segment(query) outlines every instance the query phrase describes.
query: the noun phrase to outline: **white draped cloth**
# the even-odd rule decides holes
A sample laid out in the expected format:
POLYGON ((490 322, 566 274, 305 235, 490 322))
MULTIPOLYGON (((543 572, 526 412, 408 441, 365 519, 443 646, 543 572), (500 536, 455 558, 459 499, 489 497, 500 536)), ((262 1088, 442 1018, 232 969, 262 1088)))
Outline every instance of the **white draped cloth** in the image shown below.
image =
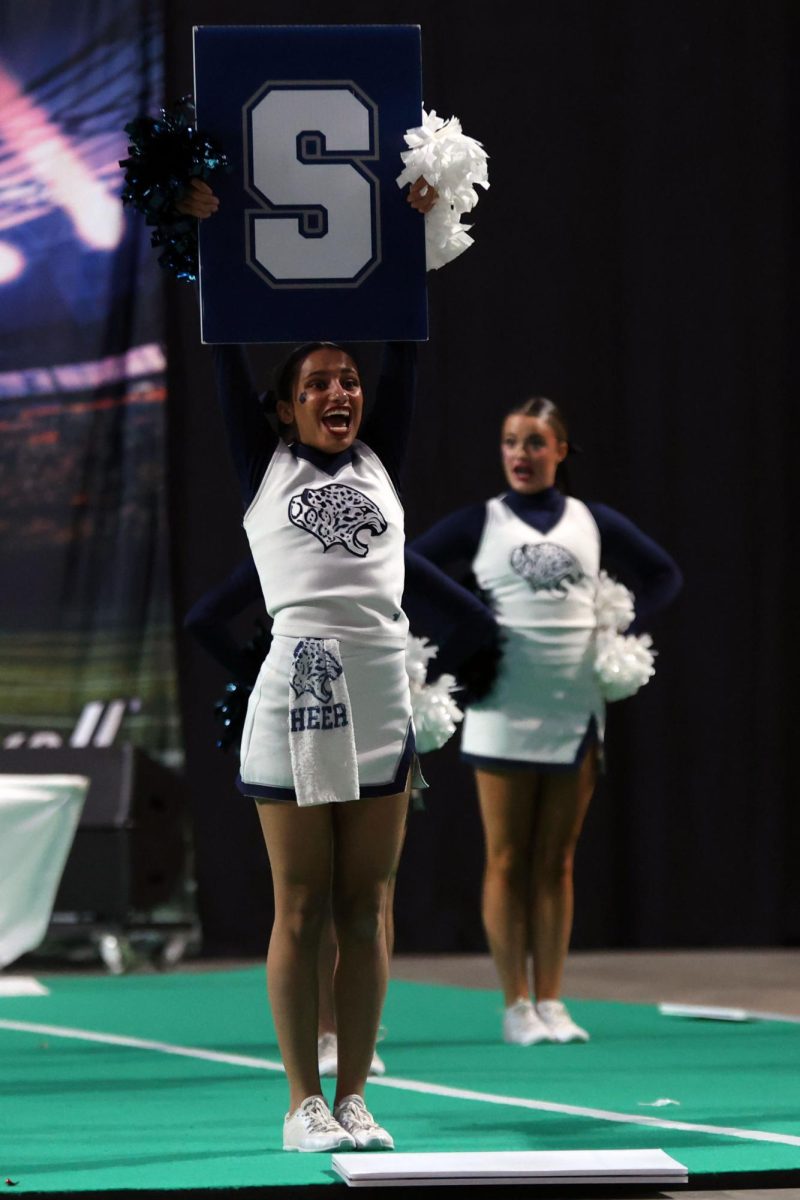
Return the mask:
POLYGON ((57 891, 79 822, 89 783, 87 777, 68 775, 24 775, 0 774, 0 969, 7 966, 23 954, 37 947, 44 938, 50 919, 57 891))

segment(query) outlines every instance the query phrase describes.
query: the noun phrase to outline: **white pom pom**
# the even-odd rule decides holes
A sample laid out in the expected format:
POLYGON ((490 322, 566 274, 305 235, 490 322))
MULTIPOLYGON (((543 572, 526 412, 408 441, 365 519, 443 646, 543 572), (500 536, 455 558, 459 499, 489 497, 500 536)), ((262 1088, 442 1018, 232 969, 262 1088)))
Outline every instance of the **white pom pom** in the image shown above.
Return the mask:
POLYGON ((437 269, 462 253, 474 242, 460 222, 462 214, 470 212, 478 202, 477 186, 489 189, 487 154, 479 142, 463 134, 460 123, 455 117, 445 121, 433 110, 429 113, 423 112, 422 125, 407 131, 403 138, 410 149, 400 154, 405 167, 396 180, 399 187, 412 184, 422 177, 438 191, 439 197, 432 210, 425 215, 427 270, 437 269))
POLYGON ((467 231, 471 226, 461 225, 459 216, 438 203, 425 217, 426 269, 430 270, 438 269, 457 257, 473 243, 473 239, 467 231))
POLYGON ((456 731, 456 726, 463 718, 462 712, 451 696, 457 685, 455 677, 443 673, 434 683, 427 685, 416 693, 412 690, 412 706, 417 752, 423 754, 442 747, 456 731))
POLYGON ((419 638, 409 633, 407 637, 406 654, 406 668, 412 685, 424 686, 427 675, 428 664, 432 658, 436 657, 437 647, 430 645, 428 638, 419 638))
POLYGON ((652 639, 646 634, 638 636, 607 632, 599 634, 594 669, 603 697, 610 702, 624 699, 636 693, 655 673, 654 660, 656 652, 652 648, 652 639))
POLYGON ((442 747, 455 732, 457 723, 463 719, 463 714, 453 698, 453 694, 457 687, 457 681, 452 675, 444 674, 431 684, 426 683, 428 664, 437 654, 437 648, 429 644, 428 638, 418 638, 409 634, 407 640, 406 665, 410 686, 412 709, 417 752, 422 754, 442 747))
POLYGON ((598 630, 613 630, 621 632, 628 628, 634 618, 635 612, 633 595, 627 587, 613 579, 604 571, 600 571, 595 596, 595 611, 598 630))

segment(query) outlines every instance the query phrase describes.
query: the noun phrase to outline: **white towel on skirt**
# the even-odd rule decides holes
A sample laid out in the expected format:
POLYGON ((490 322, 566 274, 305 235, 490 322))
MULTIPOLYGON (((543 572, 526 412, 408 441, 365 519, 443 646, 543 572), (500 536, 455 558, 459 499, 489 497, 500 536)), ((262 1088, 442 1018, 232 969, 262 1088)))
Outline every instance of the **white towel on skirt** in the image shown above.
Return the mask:
POLYGON ((294 785, 298 806, 310 806, 351 800, 359 795, 358 765, 350 702, 338 639, 305 638, 299 640, 294 648, 289 679, 289 747, 294 785))
MULTIPOLYGON (((408 768, 413 768, 414 786, 425 787, 415 760, 409 680, 405 664, 405 646, 353 643, 297 633, 293 636, 275 635, 251 695, 241 742, 239 789, 259 802, 297 802, 295 776, 312 775, 342 800, 393 795, 404 790, 408 768), (349 765, 344 783, 338 773, 343 765, 330 759, 350 759, 353 736, 358 780, 355 788, 349 765), (320 751, 319 767, 309 763, 306 772, 307 751, 320 751), (295 768, 290 745, 298 739, 299 759, 295 768), (349 736, 346 746, 341 730, 349 736)), ((316 795, 314 803, 325 802, 316 795)))

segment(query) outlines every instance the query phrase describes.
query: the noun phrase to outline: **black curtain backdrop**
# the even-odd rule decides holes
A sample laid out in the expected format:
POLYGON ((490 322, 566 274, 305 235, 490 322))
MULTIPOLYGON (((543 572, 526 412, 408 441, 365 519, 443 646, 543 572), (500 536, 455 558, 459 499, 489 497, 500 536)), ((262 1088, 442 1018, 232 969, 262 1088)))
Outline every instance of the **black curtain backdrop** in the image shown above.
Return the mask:
MULTIPOLYGON (((491 188, 474 212, 475 247, 430 279, 431 340, 422 350, 421 387, 405 498, 410 537, 454 508, 502 490, 497 447, 501 415, 525 394, 548 393, 563 407, 584 453, 573 465, 573 492, 621 509, 673 553, 686 575, 684 592, 651 628, 659 652, 656 678, 638 697, 609 708, 606 773, 590 813, 578 853, 575 947, 794 945, 800 940, 799 842, 793 764, 795 661, 789 637, 794 609, 790 578, 796 446, 792 310, 798 268, 794 252, 797 83, 789 75, 798 47, 796 7, 789 2, 534 0, 521 8, 511 3, 280 2, 168 0, 168 100, 190 90, 192 24, 414 22, 422 25, 425 106, 455 116, 489 151, 491 188)), ((261 949, 267 941, 271 910, 268 870, 255 813, 233 788, 237 763, 215 750, 211 705, 226 677, 184 634, 179 642, 187 760, 194 798, 201 907, 209 952, 261 949)), ((169 281, 174 588, 179 615, 246 552, 239 505, 212 390, 209 353, 200 344, 192 290, 169 281)), ((399 951, 482 950, 479 904, 482 844, 472 779, 452 744, 424 761, 430 785, 426 812, 412 815, 398 883, 397 944, 399 951)), ((253 356, 263 370, 278 356, 272 348, 253 356)), ((253 633, 253 611, 238 622, 243 638, 253 633)))

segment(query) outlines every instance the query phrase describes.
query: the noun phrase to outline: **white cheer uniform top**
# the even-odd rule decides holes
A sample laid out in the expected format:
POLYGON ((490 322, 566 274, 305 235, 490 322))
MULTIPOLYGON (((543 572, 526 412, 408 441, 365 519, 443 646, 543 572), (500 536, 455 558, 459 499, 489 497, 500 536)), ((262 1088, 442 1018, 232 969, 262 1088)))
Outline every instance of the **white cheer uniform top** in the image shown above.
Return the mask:
POLYGON ((521 519, 498 497, 488 501, 484 529, 472 568, 480 587, 491 595, 497 620, 507 631, 518 631, 536 656, 550 662, 573 661, 584 653, 596 627, 595 596, 600 560, 600 534, 594 519, 586 506, 576 499, 567 496, 562 517, 545 535, 521 519))
POLYGON ((603 741, 604 708, 594 673, 595 596, 600 557, 600 534, 587 506, 568 496, 561 520, 545 534, 528 525, 499 498, 489 500, 481 539, 472 567, 479 585, 489 593, 504 634, 503 653, 496 683, 490 695, 467 709, 462 732, 462 755, 480 766, 500 769, 527 764, 541 767, 575 766, 593 721, 598 741, 603 741))
POLYGON ((352 460, 344 454, 331 459, 299 444, 290 447, 280 441, 243 521, 275 635, 342 639, 367 644, 405 644, 409 625, 401 606, 404 583, 404 513, 396 491, 377 455, 357 439, 352 446, 352 460))

